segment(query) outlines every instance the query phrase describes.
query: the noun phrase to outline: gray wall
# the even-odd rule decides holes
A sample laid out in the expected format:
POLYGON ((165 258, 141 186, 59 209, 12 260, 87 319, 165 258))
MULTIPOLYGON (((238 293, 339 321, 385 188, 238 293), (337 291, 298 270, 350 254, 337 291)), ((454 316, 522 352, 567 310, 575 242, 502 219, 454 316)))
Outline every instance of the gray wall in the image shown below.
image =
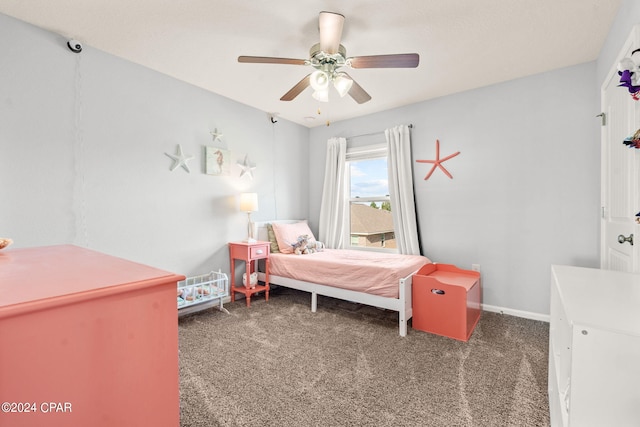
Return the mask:
MULTIPOLYGON (((0 235, 14 238, 16 247, 74 243, 185 274, 196 274, 216 268, 228 269, 226 242, 244 237, 245 214, 238 212, 235 197, 242 191, 258 191, 261 211, 253 215, 256 220, 308 217, 317 231, 326 142, 329 137, 374 133, 399 123, 413 123, 413 159, 433 159, 436 138, 440 139, 443 156, 461 150, 461 154, 445 164, 454 177, 452 181, 437 170, 427 182, 423 179, 430 165, 413 163, 420 232, 424 254, 436 261, 468 268, 473 262, 482 265, 485 304, 537 313, 548 313, 550 263, 598 267, 600 178, 598 121, 600 85, 633 24, 640 22, 640 2, 625 0, 598 59, 594 62, 546 73, 309 130, 282 120, 272 126, 264 113, 87 47, 80 56, 69 52, 63 38, 0 14, 0 201, 0 235), (225 135, 222 146, 232 150, 234 166, 230 177, 213 177, 202 174, 202 146, 213 145, 209 133, 215 126, 225 135), (174 151, 177 143, 197 158, 190 162, 191 175, 180 169, 169 173, 171 162, 163 153, 174 151), (253 180, 240 176, 235 162, 248 153, 257 165, 253 180)), ((353 140, 358 143, 380 142, 381 135, 353 140)))
MULTIPOLYGON (((549 314, 549 277, 551 264, 570 264, 588 267, 599 267, 600 159, 600 127, 595 115, 600 112, 600 87, 634 25, 640 24, 640 1, 624 0, 597 60, 593 62, 421 103, 312 130, 310 138, 310 163, 322 168, 325 142, 330 136, 348 136, 374 133, 399 123, 413 123, 413 159, 434 159, 435 139, 440 139, 443 156, 461 150, 461 155, 444 164, 455 177, 451 181, 438 170, 427 182, 423 179, 430 165, 414 163, 414 178, 420 234, 424 254, 438 262, 453 263, 468 269, 473 262, 481 265, 484 289, 484 303, 493 306, 544 314, 549 314)), ((310 222, 317 227, 321 195, 321 176, 310 182, 310 222)), ((381 135, 353 139, 356 145, 381 142, 381 135)))
MULTIPOLYGON (((597 267, 599 260, 599 247, 600 153, 596 95, 594 90, 596 66, 593 62, 428 101, 311 130, 309 158, 319 166, 324 162, 325 141, 332 136, 346 136, 372 133, 400 123, 412 123, 413 159, 434 159, 436 138, 440 140, 442 157, 460 150, 460 155, 443 164, 453 176, 451 180, 438 170, 427 180, 423 180, 431 165, 414 163, 413 170, 420 235, 424 255, 436 262, 454 264, 467 269, 473 264, 480 264, 483 277, 484 302, 490 305, 546 315, 549 311, 550 264, 555 263, 597 267)), ((321 194, 322 178, 318 177, 311 182, 310 221, 317 227, 321 194)))
POLYGON ((246 191, 258 192, 260 210, 251 216, 256 220, 276 218, 305 218, 308 213, 308 129, 284 120, 272 124, 265 113, 120 59, 88 46, 78 56, 67 49, 65 38, 0 14, 0 201, 0 236, 14 238, 14 248, 71 243, 187 275, 200 274, 216 269, 229 270, 227 242, 246 237, 246 214, 237 210, 237 194, 246 191), (233 165, 229 177, 204 175, 204 145, 217 146, 231 150, 233 165), (177 144, 181 144, 185 153, 196 157, 189 162, 191 174, 180 168, 170 171, 173 161, 163 153, 175 153, 177 144), (241 178, 237 160, 242 160, 246 153, 255 165, 253 181, 246 175, 241 178), (210 133, 215 127, 224 134, 221 142, 213 142, 210 133))

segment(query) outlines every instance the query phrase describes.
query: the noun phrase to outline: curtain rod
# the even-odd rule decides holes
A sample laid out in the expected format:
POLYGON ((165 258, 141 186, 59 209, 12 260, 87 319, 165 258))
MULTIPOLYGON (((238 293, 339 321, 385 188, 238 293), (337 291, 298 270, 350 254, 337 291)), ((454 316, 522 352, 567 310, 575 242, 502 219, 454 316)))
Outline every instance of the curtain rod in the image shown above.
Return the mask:
MULTIPOLYGON (((380 131, 366 134, 357 135, 346 137, 344 138, 347 139, 351 139, 361 137, 379 135, 377 134, 382 134, 386 131, 382 130, 384 131, 380 131)), ((413 128, 413 124, 409 124, 408 126, 411 130, 413 128)))

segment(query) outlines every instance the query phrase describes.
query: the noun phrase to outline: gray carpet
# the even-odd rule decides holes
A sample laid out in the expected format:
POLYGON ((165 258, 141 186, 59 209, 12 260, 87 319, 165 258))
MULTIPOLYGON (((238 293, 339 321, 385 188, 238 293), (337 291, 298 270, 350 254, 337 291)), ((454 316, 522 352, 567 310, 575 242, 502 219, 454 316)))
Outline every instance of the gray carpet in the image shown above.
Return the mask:
POLYGON ((249 310, 242 301, 226 305, 231 314, 226 314, 213 309, 181 318, 179 322, 181 426, 508 426, 548 426, 547 375, 548 323, 485 312, 468 343, 429 334, 409 328, 407 338, 398 336, 397 313, 323 297, 318 297, 318 312, 310 312, 310 294, 282 288, 273 291, 267 304, 262 296, 253 299, 249 310))

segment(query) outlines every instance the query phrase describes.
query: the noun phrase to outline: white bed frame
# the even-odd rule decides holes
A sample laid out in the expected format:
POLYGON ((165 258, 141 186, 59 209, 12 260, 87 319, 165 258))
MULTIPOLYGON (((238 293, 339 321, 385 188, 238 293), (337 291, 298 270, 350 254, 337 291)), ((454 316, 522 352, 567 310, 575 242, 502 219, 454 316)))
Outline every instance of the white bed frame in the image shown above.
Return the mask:
MULTIPOLYGON (((268 283, 304 291, 311 293, 311 312, 317 312, 317 295, 326 296, 395 311, 399 313, 399 335, 403 337, 407 334, 407 321, 412 318, 412 273, 406 277, 399 279, 399 297, 395 298, 379 296, 315 283, 308 282, 270 274, 268 283)), ((276 221, 272 221, 257 223, 258 229, 257 238, 262 241, 269 241, 266 226, 267 223, 293 223, 299 221, 289 220, 280 220, 276 221)), ((259 272, 259 280, 265 280, 264 273, 259 272)))

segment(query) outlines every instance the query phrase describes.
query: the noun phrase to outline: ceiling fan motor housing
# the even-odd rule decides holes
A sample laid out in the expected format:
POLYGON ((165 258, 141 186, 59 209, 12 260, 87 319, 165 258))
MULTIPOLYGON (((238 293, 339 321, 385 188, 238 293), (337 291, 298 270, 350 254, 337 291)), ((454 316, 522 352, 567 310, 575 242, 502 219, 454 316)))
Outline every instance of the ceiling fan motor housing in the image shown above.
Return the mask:
POLYGON ((346 49, 343 45, 339 45, 338 53, 332 54, 328 54, 320 49, 320 45, 319 43, 312 46, 309 52, 310 57, 309 64, 315 68, 331 74, 337 69, 345 65, 346 65, 346 49))

